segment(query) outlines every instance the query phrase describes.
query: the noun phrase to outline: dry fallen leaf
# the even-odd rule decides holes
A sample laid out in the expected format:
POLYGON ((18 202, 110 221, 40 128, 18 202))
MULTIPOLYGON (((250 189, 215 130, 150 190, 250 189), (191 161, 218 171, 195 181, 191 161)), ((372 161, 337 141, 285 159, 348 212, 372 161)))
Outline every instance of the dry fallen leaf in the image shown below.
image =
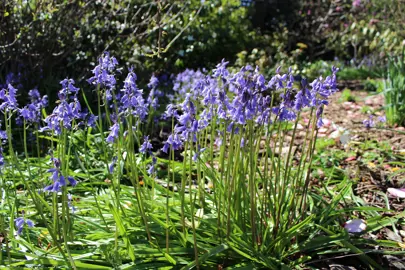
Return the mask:
POLYGON ((357 157, 355 156, 351 156, 353 157, 349 157, 345 159, 346 162, 353 161, 357 159, 357 157))
POLYGON ((369 162, 368 165, 369 168, 376 168, 376 166, 373 162, 369 162))

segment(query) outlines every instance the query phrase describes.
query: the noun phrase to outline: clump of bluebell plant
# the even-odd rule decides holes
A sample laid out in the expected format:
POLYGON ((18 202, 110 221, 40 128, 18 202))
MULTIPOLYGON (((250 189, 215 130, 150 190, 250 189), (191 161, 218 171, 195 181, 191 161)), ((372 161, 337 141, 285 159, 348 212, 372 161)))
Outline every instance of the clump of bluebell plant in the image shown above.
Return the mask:
MULTIPOLYGON (((162 117, 171 129, 162 146, 162 151, 169 154, 169 159, 174 158, 174 151, 182 151, 183 167, 181 173, 180 196, 170 195, 169 182, 175 182, 175 168, 179 166, 170 160, 168 164, 166 199, 166 246, 169 251, 170 230, 169 199, 181 207, 180 221, 185 240, 188 236, 188 229, 192 229, 196 260, 199 253, 195 235, 196 225, 204 219, 194 222, 196 205, 202 210, 209 208, 212 216, 217 216, 218 238, 228 237, 242 228, 248 232, 249 248, 257 250, 260 244, 276 239, 287 230, 301 222, 301 214, 306 215, 305 205, 316 132, 323 125, 322 114, 330 96, 337 91, 336 76, 338 69, 332 67, 332 75, 309 82, 305 79, 296 81, 291 68, 283 73, 279 67, 273 77, 266 79, 257 67, 246 66, 233 73, 224 59, 211 72, 187 70, 174 77, 173 85, 174 95, 169 96, 170 101, 162 117), (311 127, 306 130, 306 138, 302 143, 298 166, 291 166, 294 154, 291 149, 297 124, 303 111, 310 112, 311 127), (207 179, 213 183, 212 189, 215 194, 205 201, 204 185, 207 179), (290 148, 285 158, 279 152, 286 143, 290 148), (180 203, 174 201, 180 198, 180 203)), ((67 192, 68 185, 75 187, 78 183, 71 175, 71 152, 76 129, 98 126, 98 130, 88 129, 87 145, 97 137, 107 173, 113 176, 110 205, 116 212, 114 218, 117 225, 114 244, 117 255, 123 240, 129 253, 133 246, 121 219, 127 215, 121 204, 120 194, 127 191, 120 187, 122 176, 130 179, 135 189, 135 200, 149 239, 152 240, 148 227, 154 220, 146 213, 154 208, 142 201, 149 197, 149 189, 139 190, 139 170, 157 178, 156 168, 157 160, 149 135, 144 133, 146 123, 156 115, 162 93, 158 88, 160 83, 156 75, 151 77, 148 86, 149 94, 139 88, 137 75, 131 67, 123 83, 117 82, 116 73, 121 72, 116 59, 105 52, 100 58, 88 82, 96 87, 99 109, 97 117, 79 103, 79 90, 73 79, 62 80, 58 104, 45 119, 41 131, 50 131, 56 143, 56 156, 51 155, 50 183, 42 190, 53 194, 53 205, 59 208, 57 192, 62 192, 62 212, 68 216, 61 221, 65 248, 68 249, 70 210, 74 211, 72 195, 67 192)), ((10 84, 0 91, 0 109, 5 115, 19 111, 18 118, 28 124, 40 122, 43 110, 48 104, 46 96, 41 97, 36 89, 29 92, 30 103, 22 108, 18 108, 16 96, 17 90, 10 84)), ((20 235, 24 226, 33 227, 31 220, 20 217, 14 221, 20 235)), ((60 212, 56 210, 53 223, 58 225, 60 212)), ((89 164, 77 156, 83 170, 89 164)), ((0 139, 4 143, 8 136, 0 130, 0 139)), ((374 123, 371 117, 366 124, 371 127, 374 123)), ((3 161, 0 147, 0 166, 3 161)), ((178 226, 172 226, 175 231, 178 226)))
POLYGON ((192 183, 197 182, 200 207, 204 208, 204 166, 200 162, 207 162, 212 169, 213 160, 217 161, 217 167, 213 174, 217 176, 212 178, 210 173, 206 176, 214 182, 213 188, 216 194, 215 205, 218 209, 217 216, 218 226, 226 228, 226 236, 232 235, 232 227, 236 224, 237 228, 248 226, 251 235, 252 249, 258 245, 257 240, 267 236, 261 222, 273 224, 273 234, 277 235, 279 231, 297 224, 305 211, 310 173, 309 167, 312 161, 316 130, 323 126, 322 116, 324 108, 328 103, 329 97, 338 91, 336 80, 337 68, 333 67, 331 76, 319 77, 309 84, 306 79, 295 81, 291 67, 284 75, 278 67, 275 75, 267 81, 257 67, 246 66, 234 73, 227 69, 228 62, 222 60, 210 74, 201 73, 188 70, 177 76, 174 82, 175 96, 167 107, 164 118, 172 119, 174 126, 161 150, 167 153, 173 150, 183 150, 186 165, 192 166, 191 160, 195 165, 198 173, 194 177, 191 169, 183 171, 181 204, 182 225, 186 227, 184 194, 186 182, 192 187, 192 183), (301 145, 301 155, 298 168, 291 169, 292 147, 295 131, 300 115, 303 110, 310 111, 311 127, 307 130, 306 140, 301 145), (286 157, 276 157, 274 153, 280 151, 285 143, 290 146, 286 157), (294 127, 291 141, 284 140, 285 134, 289 132, 287 122, 292 122, 294 127), (259 149, 273 161, 258 158, 259 149), (208 149, 208 154, 201 157, 201 152, 208 149), (262 190, 258 192, 258 182, 262 183, 262 190), (214 145, 219 150, 214 152, 214 145))

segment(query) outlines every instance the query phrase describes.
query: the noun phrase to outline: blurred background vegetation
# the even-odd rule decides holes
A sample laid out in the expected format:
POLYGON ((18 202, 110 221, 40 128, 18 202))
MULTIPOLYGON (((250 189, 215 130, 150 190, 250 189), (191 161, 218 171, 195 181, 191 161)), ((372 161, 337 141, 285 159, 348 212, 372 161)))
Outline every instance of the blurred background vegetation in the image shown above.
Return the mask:
POLYGON ((11 82, 23 89, 37 87, 43 93, 55 98, 61 79, 69 77, 84 85, 97 58, 104 51, 108 51, 117 58, 122 66, 133 66, 142 83, 148 81, 153 72, 163 79, 185 68, 211 68, 224 58, 236 68, 247 64, 258 65, 264 73, 271 74, 279 64, 285 68, 292 66, 295 71, 307 77, 315 77, 324 72, 332 63, 346 69, 341 75, 345 79, 355 79, 370 76, 381 77, 389 58, 401 54, 404 45, 405 33, 403 28, 405 7, 400 0, 207 0, 85 0, 3 0, 0 4, 0 84, 11 82))

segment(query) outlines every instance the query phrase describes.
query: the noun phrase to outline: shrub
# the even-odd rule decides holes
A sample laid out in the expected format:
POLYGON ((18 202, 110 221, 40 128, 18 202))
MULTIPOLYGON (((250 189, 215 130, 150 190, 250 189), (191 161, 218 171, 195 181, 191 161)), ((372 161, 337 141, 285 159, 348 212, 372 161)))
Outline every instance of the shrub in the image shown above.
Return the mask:
POLYGON ((98 56, 106 50, 120 56, 120 61, 134 66, 141 79, 140 83, 146 86, 147 81, 142 80, 153 72, 160 74, 176 73, 184 67, 193 68, 212 67, 223 58, 235 58, 237 53, 244 49, 250 50, 258 46, 258 40, 262 39, 260 35, 254 32, 248 19, 248 7, 241 6, 239 0, 225 1, 216 0, 203 2, 199 0, 177 1, 162 0, 158 1, 133 0, 115 1, 62 1, 58 3, 48 0, 38 0, 34 1, 1 1, 0 6, 0 64, 0 82, 5 83, 7 76, 14 76, 27 90, 38 86, 42 94, 47 94, 52 102, 56 99, 58 81, 69 76, 75 77, 77 84, 81 85, 88 72, 87 67, 95 65, 98 56))

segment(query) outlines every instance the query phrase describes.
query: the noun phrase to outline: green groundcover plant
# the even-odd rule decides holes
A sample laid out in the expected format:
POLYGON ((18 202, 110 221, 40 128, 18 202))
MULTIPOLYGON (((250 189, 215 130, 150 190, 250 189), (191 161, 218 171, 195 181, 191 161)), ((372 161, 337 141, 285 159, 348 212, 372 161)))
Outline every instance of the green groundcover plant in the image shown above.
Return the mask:
POLYGON ((2 237, 0 264, 10 267, 50 267, 81 269, 189 269, 193 268, 216 269, 220 267, 247 269, 258 268, 281 269, 302 268, 316 258, 347 252, 356 254, 363 263, 376 268, 382 268, 365 253, 372 253, 374 245, 395 248, 396 242, 361 239, 353 236, 352 232, 360 233, 365 230, 344 230, 341 224, 356 211, 375 213, 367 228, 368 232, 379 229, 381 224, 394 221, 400 217, 385 218, 377 213, 385 209, 365 207, 358 201, 348 203, 354 196, 351 192, 351 182, 345 178, 331 189, 326 182, 316 188, 309 185, 318 129, 323 125, 322 114, 330 96, 336 92, 336 67, 327 78, 319 77, 309 84, 305 79, 296 82, 290 68, 285 75, 278 70, 269 81, 256 69, 248 65, 233 74, 227 68, 227 62, 223 61, 210 73, 188 70, 174 77, 174 95, 165 95, 170 102, 163 114, 158 114, 163 96, 158 78, 151 76, 147 97, 137 85, 137 76, 131 67, 122 85, 115 76, 122 71, 114 57, 103 53, 88 82, 97 95, 97 112, 92 111, 85 96, 72 79, 63 79, 54 110, 47 115, 47 98, 40 96, 37 90, 30 91, 28 105, 20 106, 17 102, 17 89, 11 84, 0 91, 3 131, 1 131, 0 230, 2 237), (302 111, 309 112, 309 121, 297 153, 293 148, 302 111), (161 144, 158 140, 162 135, 165 139, 161 144))

